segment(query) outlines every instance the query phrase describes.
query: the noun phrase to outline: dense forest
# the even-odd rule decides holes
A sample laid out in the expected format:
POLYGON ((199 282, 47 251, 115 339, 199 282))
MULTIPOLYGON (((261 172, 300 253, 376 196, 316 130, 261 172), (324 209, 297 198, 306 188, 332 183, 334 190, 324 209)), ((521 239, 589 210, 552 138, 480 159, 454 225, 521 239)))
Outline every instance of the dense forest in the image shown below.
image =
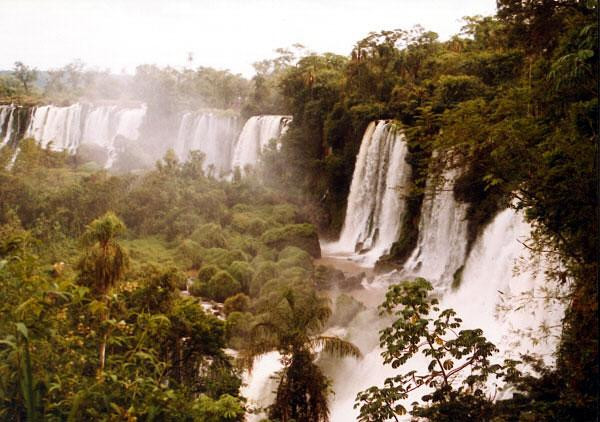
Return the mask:
MULTIPOLYGON (((387 120, 406 135, 411 176, 402 193, 406 204, 400 237, 374 267, 377 274, 400 268, 415 249, 427 183, 449 167, 461 170, 452 195, 467 207, 468 249, 500 210, 510 206, 523 212, 533 229, 529 248, 533 254, 548 256, 547 281, 559 286, 565 310, 553 366, 531 356, 496 362, 496 348, 480 330, 460 330, 462 319, 451 309, 442 310, 429 282, 419 278, 390 286, 380 311, 395 320, 380 336, 385 363, 396 369, 422 350, 432 363, 423 374, 401 374, 358 394, 354 403, 361 421, 401 420, 405 416, 435 421, 591 421, 597 419, 598 393, 598 7, 596 1, 498 0, 496 17, 466 17, 463 31, 445 42, 421 27, 371 33, 355 44, 349 56, 313 53, 298 45, 277 51, 279 57, 255 64, 256 74, 252 79, 207 67, 179 69, 142 65, 130 76, 88 70, 78 62, 45 73, 16 62, 13 72, 0 75, 0 103, 26 106, 100 100, 144 103, 158 125, 182 110, 225 109, 244 118, 257 115, 288 115, 294 117, 280 141, 264 149, 257 169, 236 169, 225 179, 206 171, 204 154, 194 150, 182 161, 170 149, 151 169, 107 171, 75 154, 41 147, 33 138, 0 148, 0 372, 0 420, 136 420, 243 421, 252 411, 241 389, 245 374, 251 373, 256 358, 274 350, 281 356, 273 402, 264 415, 271 421, 327 421, 333 390, 322 366, 326 359, 361 358, 360 347, 325 330, 363 306, 347 294, 331 303, 328 294, 333 285, 343 290, 355 288, 358 280, 315 260, 321 257, 320 239, 336 238, 342 228, 356 160, 365 128, 374 120, 387 120), (512 387, 513 396, 495 400, 483 387, 493 377, 512 387), (407 402, 408 392, 425 384, 430 390, 415 406, 407 402)), ((158 140, 166 131, 151 134, 158 140)))

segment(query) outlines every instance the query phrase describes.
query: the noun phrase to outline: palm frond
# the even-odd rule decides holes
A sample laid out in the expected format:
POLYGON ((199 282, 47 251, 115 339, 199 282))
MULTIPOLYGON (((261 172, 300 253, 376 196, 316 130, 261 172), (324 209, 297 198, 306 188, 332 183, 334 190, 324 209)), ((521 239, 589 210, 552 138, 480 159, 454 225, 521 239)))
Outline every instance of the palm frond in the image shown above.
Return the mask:
POLYGON ((346 357, 363 358, 359 348, 352 343, 341 339, 337 337, 327 336, 318 336, 311 339, 310 343, 312 348, 321 350, 332 355, 341 358, 346 357))

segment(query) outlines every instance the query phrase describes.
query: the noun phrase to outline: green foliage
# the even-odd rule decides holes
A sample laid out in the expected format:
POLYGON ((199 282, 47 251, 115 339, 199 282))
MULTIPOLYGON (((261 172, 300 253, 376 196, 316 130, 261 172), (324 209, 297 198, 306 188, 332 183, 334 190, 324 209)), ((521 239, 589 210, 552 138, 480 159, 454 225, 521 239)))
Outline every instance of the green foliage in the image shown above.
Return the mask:
POLYGON ((205 286, 205 292, 204 296, 222 303, 228 298, 241 292, 241 284, 231 276, 228 272, 221 270, 211 277, 205 286))
POLYGON ((432 402, 426 407, 417 406, 412 410, 413 415, 431 417, 435 420, 451 420, 458 415, 470 414, 477 415, 477 420, 488 420, 491 406, 484 394, 483 388, 488 377, 492 375, 498 378, 515 372, 515 361, 507 361, 504 366, 492 363, 490 358, 497 350, 494 345, 486 340, 481 330, 459 330, 462 321, 452 309, 439 310, 438 301, 428 297, 433 286, 422 278, 391 286, 381 307, 382 313, 392 314, 396 319, 391 326, 380 331, 380 341, 385 348, 382 354, 385 363, 397 369, 420 352, 429 360, 428 372, 420 373, 414 370, 385 379, 384 388, 372 387, 358 394, 355 407, 360 407, 359 421, 378 421, 390 419, 407 413, 407 408, 400 403, 407 398, 410 391, 425 387, 431 391, 422 398, 425 403, 432 402), (462 371, 468 373, 457 388, 456 375, 462 371))
POLYGON ((312 258, 307 252, 297 247, 293 246, 288 246, 279 252, 278 259, 278 266, 282 269, 293 267, 299 267, 309 271, 313 270, 312 258))
POLYGON ((250 290, 249 292, 251 296, 256 297, 260 294, 260 291, 263 285, 267 282, 277 277, 279 273, 278 268, 274 262, 270 261, 260 262, 256 267, 256 271, 250 285, 250 290))
POLYGON ((185 239, 181 241, 175 252, 176 257, 181 266, 187 269, 193 268, 197 268, 201 266, 203 260, 202 249, 199 244, 189 239, 185 239))
POLYGON ((238 261, 246 261, 247 256, 242 251, 238 250, 229 250, 221 248, 211 248, 205 249, 202 253, 203 263, 212 264, 222 269, 225 269, 230 266, 233 262, 238 261))
POLYGON ((267 295, 263 295, 257 304, 257 313, 250 330, 250 335, 242 348, 240 358, 245 366, 251 367, 255 357, 276 350, 282 355, 283 370, 278 374, 279 382, 274 403, 269 409, 270 418, 278 419, 324 421, 328 420, 328 383, 326 378, 314 363, 314 349, 320 349, 337 357, 352 356, 357 358, 362 355, 356 346, 339 338, 324 336, 318 334, 331 314, 326 299, 319 296, 313 289, 300 285, 286 286, 273 290, 267 295))
MULTIPOLYGON (((498 1, 498 16, 466 18, 462 33, 445 42, 421 28, 371 33, 355 44, 350 57, 279 49, 277 58, 257 63, 254 80, 208 68, 182 69, 139 66, 133 78, 88 70, 78 61, 48 72, 44 98, 63 105, 83 95, 90 99, 127 98, 146 102, 148 118, 158 123, 154 131, 144 127, 145 139, 164 139, 177 111, 209 107, 242 109, 242 114, 293 114, 293 121, 280 148, 268 148, 260 174, 269 188, 260 187, 253 178, 234 177, 232 183, 210 179, 203 173, 203 154, 194 151, 187 162, 180 164, 171 150, 153 169, 137 175, 127 173, 124 162, 116 165, 124 174, 115 176, 83 163, 106 158, 89 149, 74 157, 42 148, 32 139, 19 141, 20 154, 8 170, 14 139, 0 154, 0 419, 97 420, 240 420, 242 409, 237 394, 240 379, 221 349, 227 344, 242 349, 252 338, 254 353, 279 349, 285 361, 272 418, 325 419, 327 382, 313 362, 316 348, 341 351, 344 344, 330 338, 317 339, 327 315, 311 289, 345 281, 344 276, 313 265, 308 255, 320 256, 316 228, 334 236, 343 223, 347 195, 362 134, 371 119, 392 119, 400 123, 407 138, 412 176, 407 190, 402 236, 377 268, 397 267, 414 249, 426 180, 441 168, 460 167, 454 198, 467 204, 469 246, 501 207, 511 204, 523 210, 534 228, 533 249, 554 252, 547 276, 572 282, 555 370, 533 366, 537 375, 513 380, 517 392, 512 399, 492 404, 475 387, 496 368, 486 360, 493 347, 476 330, 459 332, 453 339, 449 330, 458 320, 449 309, 441 318, 426 297, 427 286, 416 282, 388 298, 400 321, 383 338, 391 348, 386 358, 392 365, 425 350, 433 362, 433 373, 413 374, 423 385, 435 383, 424 407, 414 408, 414 415, 435 420, 489 419, 510 420, 592 420, 598 393, 597 267, 597 221, 598 55, 597 1, 498 1), (195 299, 184 300, 177 291, 198 268, 200 273, 190 289, 193 294, 226 300, 227 323, 205 314, 195 299), (466 380, 472 387, 457 386, 443 377, 460 366, 436 338, 476 370, 466 380), (107 357, 103 375, 97 379, 98 345, 104 344, 107 357), (427 344, 415 351, 406 349, 417 336, 427 344)), ((392 418, 400 412, 409 377, 391 378, 383 388, 365 392, 364 418, 392 418)), ((18 103, 38 103, 41 94, 34 86, 34 70, 18 63, 14 75, 0 77, 0 95, 18 103)), ((329 323, 345 323, 361 306, 344 297, 329 323)), ((12 123, 22 136, 29 110, 22 108, 12 123)))
POLYGON ((223 311, 227 317, 233 312, 243 312, 247 311, 250 306, 250 298, 242 292, 237 294, 229 297, 224 301, 224 306, 223 311))
POLYGON ((294 246, 298 248, 303 249, 314 257, 320 257, 320 248, 315 227, 313 225, 304 223, 305 224, 299 224, 287 225, 283 227, 271 229, 265 232, 261 237, 261 241, 271 248, 278 249, 282 249, 288 246, 294 246))
POLYGON ((190 239, 200 246, 204 248, 224 248, 226 245, 226 240, 224 235, 220 226, 214 223, 209 223, 200 226, 190 235, 190 239))
POLYGON ((210 264, 202 267, 198 273, 198 280, 204 283, 206 283, 220 270, 217 266, 210 264))
POLYGON ((37 78, 37 70, 26 65, 19 61, 14 63, 14 68, 13 72, 14 76, 23 86, 25 93, 29 93, 31 86, 37 78))
POLYGON ((205 395, 201 395, 194 408, 200 420, 208 422, 241 421, 245 411, 240 402, 236 398, 229 395, 222 395, 217 401, 205 395))
POLYGON ((254 271, 252 267, 249 263, 242 261, 234 261, 227 269, 228 273, 237 280, 240 284, 244 292, 247 293, 249 292, 251 282, 254 276, 254 271))
POLYGON ((234 213, 232 219, 232 224, 233 228, 242 233, 247 233, 252 235, 257 236, 261 234, 265 231, 267 227, 267 223, 263 220, 249 213, 234 213))
POLYGON ((82 238, 84 244, 89 248, 78 263, 78 268, 80 272, 79 282, 83 285, 88 287, 96 294, 102 296, 121 279, 128 264, 128 258, 125 252, 115 240, 125 229, 124 223, 113 213, 109 212, 102 217, 91 222, 87 228, 82 238))

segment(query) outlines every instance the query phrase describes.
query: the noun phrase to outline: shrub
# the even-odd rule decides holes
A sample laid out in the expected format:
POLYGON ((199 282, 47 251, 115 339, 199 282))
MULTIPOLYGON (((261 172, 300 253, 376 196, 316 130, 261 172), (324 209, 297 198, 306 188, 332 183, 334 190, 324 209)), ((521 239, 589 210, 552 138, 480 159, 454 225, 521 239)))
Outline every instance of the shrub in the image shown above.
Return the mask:
POLYGON ((293 246, 288 246, 279 253, 278 258, 278 265, 282 270, 286 268, 293 267, 300 267, 305 269, 309 271, 313 271, 313 265, 311 256, 305 251, 297 247, 293 246))
POLYGON ((273 207, 272 214, 272 218, 277 222, 281 224, 291 224, 295 222, 296 218, 296 208, 289 204, 281 204, 273 207))
POLYGON ((198 280, 202 282, 206 283, 220 270, 217 266, 211 264, 207 265, 206 265, 201 268, 198 274, 198 280))
POLYGON ((194 296, 195 297, 205 297, 207 292, 207 283, 203 281, 199 280, 194 280, 189 287, 188 291, 189 291, 190 295, 194 296))
POLYGON ((235 213, 232 218, 232 222, 231 224, 234 229, 242 233, 247 233, 256 236, 261 235, 267 228, 267 223, 263 220, 250 213, 235 213))
POLYGON ((245 312, 249 308, 250 304, 250 299, 245 293, 239 293, 235 295, 230 297, 225 300, 224 305, 223 311, 225 314, 227 316, 233 312, 245 312))
POLYGON ((303 249, 309 253, 314 257, 319 258, 321 255, 320 247, 316 230, 312 224, 305 223, 303 224, 292 224, 279 228, 270 229, 262 235, 261 240, 268 246, 275 249, 282 249, 288 246, 294 246, 303 249))
POLYGON ((209 223, 197 227, 191 235, 190 238, 194 241, 199 245, 205 248, 226 248, 226 240, 222 229, 220 225, 213 223, 209 223))
POLYGON ((219 302, 224 302, 227 298, 241 292, 241 284, 236 280, 226 271, 219 271, 208 281, 206 288, 207 297, 219 302))
POLYGON ((176 251, 176 257, 181 264, 182 268, 198 268, 202 263, 202 250, 200 246, 194 240, 186 239, 181 241, 176 251))
POLYGON ((229 266, 228 271, 241 285, 244 292, 249 292, 250 284, 254 275, 254 271, 248 262, 241 261, 235 261, 229 266))
POLYGON ((266 261, 257 265, 256 271, 250 285, 250 290, 249 292, 252 297, 257 297, 263 284, 272 279, 276 278, 279 272, 277 266, 274 262, 270 261, 266 261))
POLYGON ((235 349, 242 349, 249 336, 253 315, 247 312, 233 311, 227 315, 225 327, 226 327, 226 335, 229 340, 229 346, 235 349))
POLYGON ((204 250, 202 255, 204 263, 213 264, 222 269, 226 269, 235 261, 248 261, 248 256, 243 251, 236 249, 232 250, 228 250, 220 248, 212 248, 204 250))

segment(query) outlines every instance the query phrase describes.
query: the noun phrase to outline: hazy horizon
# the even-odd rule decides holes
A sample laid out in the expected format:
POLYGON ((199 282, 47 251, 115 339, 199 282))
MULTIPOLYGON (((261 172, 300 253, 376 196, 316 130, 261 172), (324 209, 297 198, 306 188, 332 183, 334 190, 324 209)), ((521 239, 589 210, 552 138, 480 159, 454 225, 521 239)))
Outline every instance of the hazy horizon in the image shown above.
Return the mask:
POLYGON ((348 55, 355 43, 372 31, 406 29, 418 24, 446 39, 459 32, 464 16, 495 14, 495 0, 465 0, 458 4, 442 0, 329 1, 299 0, 280 1, 268 0, 179 1, 166 3, 155 0, 134 0, 126 2, 95 0, 74 1, 4 0, 0 5, 0 14, 5 18, 0 33, 11 42, 0 45, 0 69, 9 71, 17 60, 41 70, 57 68, 80 59, 87 67, 100 70, 109 69, 112 73, 131 72, 140 64, 180 67, 206 66, 233 71, 249 78, 255 73, 251 63, 275 56, 274 49, 298 43, 317 53, 329 52, 348 55), (188 63, 188 53, 193 53, 193 61, 188 63))

